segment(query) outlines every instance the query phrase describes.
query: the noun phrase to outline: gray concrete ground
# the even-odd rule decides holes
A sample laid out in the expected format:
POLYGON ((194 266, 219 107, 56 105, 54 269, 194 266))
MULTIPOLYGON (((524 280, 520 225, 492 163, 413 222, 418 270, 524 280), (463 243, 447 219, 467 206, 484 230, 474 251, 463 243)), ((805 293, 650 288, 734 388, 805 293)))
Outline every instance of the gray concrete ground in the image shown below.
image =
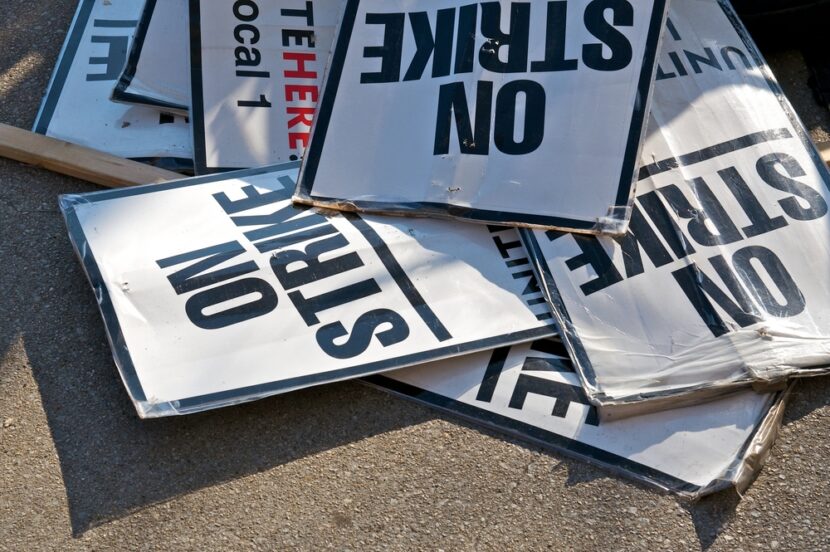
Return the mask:
MULTIPOLYGON (((325 386, 203 415, 139 422, 116 374, 92 295, 71 250, 55 200, 60 193, 92 190, 94 186, 0 159, 0 550, 284 549, 288 548, 498 550, 508 549, 641 550, 830 549, 830 379, 814 379, 801 384, 787 413, 783 431, 766 468, 742 500, 727 492, 691 506, 614 477, 601 470, 499 436, 354 383, 325 386)), ((0 121, 29 128, 72 15, 74 2, 5 0, 0 25, 0 121)), ((814 103, 805 86, 805 69, 797 51, 773 53, 772 64, 815 137, 830 138, 830 116, 814 103)))

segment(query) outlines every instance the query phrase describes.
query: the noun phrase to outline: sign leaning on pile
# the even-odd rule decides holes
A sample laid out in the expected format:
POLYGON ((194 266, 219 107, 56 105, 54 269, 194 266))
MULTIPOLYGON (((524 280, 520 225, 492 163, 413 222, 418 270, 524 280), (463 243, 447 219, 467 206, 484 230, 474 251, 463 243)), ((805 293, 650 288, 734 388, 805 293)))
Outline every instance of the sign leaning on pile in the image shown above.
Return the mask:
POLYGON ((635 166, 643 132, 666 5, 665 0, 574 0, 567 2, 467 2, 459 0, 436 0, 424 5, 402 0, 347 0, 294 201, 301 203, 386 214, 430 216, 522 226, 558 227, 586 232, 623 232, 628 221, 634 186, 635 166))
POLYGON ((70 28, 33 127, 34 132, 61 139, 122 157, 148 161, 171 169, 186 169, 192 167, 192 150, 189 126, 183 117, 177 117, 143 106, 133 106, 112 102, 110 96, 126 62, 127 53, 144 4, 141 0, 127 0, 116 2, 108 0, 81 0, 70 28))
POLYGON ((365 381, 402 396, 579 459, 589 462, 664 490, 695 498, 733 486, 740 491, 751 483, 763 465, 777 434, 788 392, 761 394, 745 390, 707 403, 609 422, 598 416, 596 407, 590 405, 564 349, 558 339, 551 338, 368 376, 365 381))
POLYGON ((118 367, 140 416, 151 417, 194 412, 332 381, 340 380, 553 335, 552 317, 525 258, 513 259, 507 251, 522 249, 515 229, 457 225, 442 221, 330 215, 290 204, 297 174, 297 163, 142 187, 62 197, 61 203, 72 241, 96 293, 118 367))
POLYGON ((188 15, 188 0, 146 0, 137 25, 134 37, 126 63, 112 93, 112 100, 126 103, 151 106, 163 111, 187 115, 190 103, 189 58, 187 25, 188 15))
POLYGON ((636 200, 628 233, 615 238, 537 231, 522 233, 587 392, 595 404, 620 404, 744 383, 826 373, 830 358, 830 282, 823 276, 830 273, 830 216, 828 212, 830 174, 755 46, 726 0, 686 0, 673 3, 662 48, 648 133, 643 152, 636 200))
POLYGON ((196 172, 202 174, 237 168, 245 168, 298 160, 305 151, 338 17, 343 4, 343 0, 190 0, 190 39, 193 135, 196 172))

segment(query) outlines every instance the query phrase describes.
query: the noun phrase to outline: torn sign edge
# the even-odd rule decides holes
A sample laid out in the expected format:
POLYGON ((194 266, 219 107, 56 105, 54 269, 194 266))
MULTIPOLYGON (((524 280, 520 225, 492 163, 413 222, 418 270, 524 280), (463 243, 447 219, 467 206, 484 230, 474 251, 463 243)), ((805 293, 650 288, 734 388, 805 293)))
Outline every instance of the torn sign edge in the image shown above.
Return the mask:
MULTIPOLYGON (((519 229, 520 235, 540 285, 561 331, 561 337, 569 351, 583 386, 592 404, 605 408, 607 417, 625 417, 625 408, 639 404, 645 406, 644 400, 652 404, 655 410, 670 408, 674 401, 694 402, 698 397, 702 400, 714 396, 720 391, 726 391, 755 383, 775 384, 789 376, 798 377, 808 377, 824 375, 830 370, 829 366, 817 366, 810 368, 803 368, 797 373, 783 375, 777 378, 759 378, 747 371, 732 379, 715 380, 698 384, 626 395, 608 395, 597 386, 596 375, 589 357, 548 266, 542 249, 531 230, 519 229)), ((728 0, 715 0, 716 4, 721 8, 763 76, 766 83, 788 119, 822 179, 824 186, 830 188, 830 172, 804 126, 787 98, 768 65, 728 0)), ((756 140, 771 140, 783 137, 775 130, 741 137, 694 152, 686 152, 638 168, 639 181, 684 163, 680 160, 727 147, 740 148, 755 144, 756 140)))
MULTIPOLYGON (((439 202, 410 202, 400 203, 319 196, 313 194, 314 183, 335 101, 346 56, 350 45, 360 0, 346 0, 341 16, 331 53, 317 112, 313 120, 310 143, 302 160, 302 164, 293 201, 298 204, 322 208, 394 216, 439 218, 470 223, 504 225, 520 228, 552 229, 580 233, 617 235, 626 232, 631 213, 636 190, 638 160, 644 143, 663 31, 668 14, 669 0, 652 0, 652 10, 637 88, 632 108, 633 112, 626 143, 614 205, 609 206, 606 215, 592 220, 474 208, 439 202)), ((199 149, 194 138, 194 151, 199 149)))
POLYGON ((436 347, 415 353, 283 380, 269 382, 170 401, 156 402, 148 399, 142 386, 106 284, 76 212, 75 207, 104 200, 165 191, 173 189, 297 168, 299 161, 282 164, 153 184, 81 194, 68 194, 59 196, 59 205, 65 220, 70 240, 95 295, 116 366, 140 418, 153 418, 194 413, 244 403, 306 387, 345 380, 422 363, 556 335, 556 326, 552 322, 542 323, 536 327, 442 347, 436 347))
POLYGON ((148 30, 151 24, 157 0, 145 0, 145 4, 141 14, 139 20, 125 66, 112 92, 111 99, 116 102, 141 105, 152 107, 162 111, 187 116, 190 108, 186 105, 182 105, 160 95, 155 96, 145 93, 131 92, 130 87, 138 69, 148 30))
MULTIPOLYGON (((53 117, 70 71, 75 60, 83 35, 86 30, 96 0, 80 0, 72 20, 65 40, 60 51, 32 128, 33 132, 43 135, 48 135, 49 126, 53 117)), ((130 159, 174 171, 184 172, 193 171, 193 159, 178 157, 133 157, 130 159)))
POLYGON ((358 381, 491 430, 592 465, 660 491, 675 494, 687 500, 694 501, 711 494, 733 488, 740 494, 744 493, 756 478, 768 459, 782 423, 784 413, 796 382, 791 382, 785 390, 772 394, 752 433, 746 440, 730 465, 720 474, 705 485, 691 483, 668 473, 571 437, 564 436, 534 425, 526 423, 396 379, 394 372, 369 376, 358 381))

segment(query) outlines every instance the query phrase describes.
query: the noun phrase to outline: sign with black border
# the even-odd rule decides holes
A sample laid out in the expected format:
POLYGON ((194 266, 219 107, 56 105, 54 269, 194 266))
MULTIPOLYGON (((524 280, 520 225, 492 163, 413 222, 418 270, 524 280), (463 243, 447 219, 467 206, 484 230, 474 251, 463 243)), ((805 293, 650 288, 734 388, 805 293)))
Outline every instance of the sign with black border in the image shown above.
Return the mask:
POLYGON ((146 0, 137 25, 132 45, 124 68, 111 96, 114 101, 153 107, 168 112, 187 115, 189 110, 189 57, 187 23, 188 19, 188 0, 166 0, 160 3, 155 0, 146 0))
POLYGON ((148 107, 121 104, 110 101, 111 92, 121 73, 143 5, 139 0, 112 2, 101 0, 81 0, 67 35, 32 130, 37 133, 71 142, 119 156, 147 162, 174 170, 192 170, 192 150, 189 126, 183 118, 161 113, 148 107))
POLYGON ((666 11, 665 0, 540 2, 514 3, 505 1, 473 4, 450 0, 429 3, 428 11, 415 11, 410 2, 378 0, 348 0, 338 31, 327 78, 295 197, 298 203, 385 214, 430 216, 531 227, 553 227, 592 233, 619 233, 625 228, 632 199, 635 167, 645 123, 660 34, 666 11))
POLYGON ((565 350, 558 337, 535 341, 397 370, 367 377, 363 381, 391 392, 540 446, 593 464, 660 489, 696 499, 732 486, 745 487, 762 465, 758 461, 770 449, 782 415, 787 392, 760 394, 750 391, 742 391, 710 402, 609 422, 602 420, 586 397, 565 350))
POLYGON ((817 275, 829 271, 828 213, 830 173, 745 29, 726 0, 689 0, 673 3, 665 37, 631 225, 627 234, 613 238, 522 230, 522 237, 589 397, 594 404, 615 405, 786 378, 828 373, 830 289, 817 275))
POLYGON ((306 149, 335 31, 344 0, 189 0, 191 115, 193 130, 194 160, 197 174, 206 174, 300 160, 306 149))
POLYGON ((61 197, 61 205, 73 244, 96 294, 117 365, 140 416, 154 417, 193 412, 241 402, 312 385, 341 380, 552 335, 556 331, 515 229, 456 225, 441 221, 333 215, 291 205, 290 197, 296 183, 297 163, 151 185, 61 197))

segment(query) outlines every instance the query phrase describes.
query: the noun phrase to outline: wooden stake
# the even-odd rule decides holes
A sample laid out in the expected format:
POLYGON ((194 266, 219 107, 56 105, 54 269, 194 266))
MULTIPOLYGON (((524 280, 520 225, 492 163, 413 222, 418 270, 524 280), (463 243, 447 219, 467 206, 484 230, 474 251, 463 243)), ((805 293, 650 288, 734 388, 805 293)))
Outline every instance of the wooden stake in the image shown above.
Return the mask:
POLYGON ((184 178, 180 174, 108 154, 95 150, 0 123, 0 156, 5 157, 108 187, 118 187, 161 182, 184 178))

